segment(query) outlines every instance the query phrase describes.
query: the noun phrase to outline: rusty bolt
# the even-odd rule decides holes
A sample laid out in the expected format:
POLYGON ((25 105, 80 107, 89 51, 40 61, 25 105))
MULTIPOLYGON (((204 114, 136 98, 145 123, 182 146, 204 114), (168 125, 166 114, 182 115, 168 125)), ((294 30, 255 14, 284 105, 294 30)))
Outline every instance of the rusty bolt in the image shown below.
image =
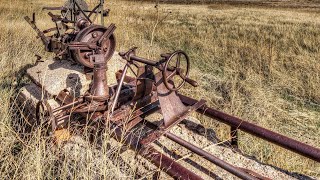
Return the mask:
POLYGON ((92 32, 92 37, 95 38, 99 35, 95 32, 93 34, 92 32))

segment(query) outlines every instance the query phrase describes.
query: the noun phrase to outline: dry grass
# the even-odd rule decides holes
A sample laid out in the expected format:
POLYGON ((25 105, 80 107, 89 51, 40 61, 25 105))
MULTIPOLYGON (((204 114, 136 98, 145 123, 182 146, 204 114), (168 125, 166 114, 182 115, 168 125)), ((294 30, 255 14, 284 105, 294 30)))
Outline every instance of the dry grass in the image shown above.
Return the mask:
MULTIPOLYGON (((186 88, 182 90, 184 94, 197 98, 205 98, 211 106, 239 117, 243 118, 267 128, 314 146, 320 147, 320 77, 319 72, 320 66, 318 62, 320 55, 320 14, 287 9, 266 9, 262 7, 242 7, 223 5, 174 5, 160 4, 157 10, 152 3, 113 0, 107 3, 111 9, 111 15, 107 22, 115 22, 118 28, 116 32, 118 43, 118 50, 123 51, 133 46, 139 46, 138 54, 151 58, 158 58, 160 53, 181 49, 185 50, 190 56, 192 60, 192 77, 200 82, 200 88, 186 88), (157 29, 153 31, 157 20, 166 17, 162 22, 157 24, 157 29)), ((1 103, 0 116, 0 170, 0 178, 33 179, 51 178, 58 175, 63 179, 69 177, 90 179, 98 176, 105 178, 110 175, 120 178, 120 172, 113 169, 109 170, 111 166, 106 159, 102 166, 97 169, 93 160, 97 153, 89 144, 86 158, 73 157, 65 153, 66 159, 56 155, 63 151, 52 150, 37 130, 31 134, 32 138, 26 140, 20 138, 12 123, 15 119, 11 116, 12 107, 10 103, 10 98, 15 97, 16 90, 28 81, 23 75, 22 68, 34 62, 34 52, 46 56, 51 55, 45 53, 39 40, 35 40, 35 34, 23 19, 23 15, 30 15, 35 10, 39 16, 37 20, 40 27, 48 27, 50 21, 40 9, 46 4, 45 0, 31 1, 14 0, 9 3, 2 2, 0 9, 0 44, 0 64, 3 70, 0 76, 0 99, 1 103)), ((255 138, 242 132, 240 136, 240 147, 245 153, 256 156, 259 160, 293 171, 319 177, 320 170, 316 163, 255 138)), ((204 124, 217 130, 219 136, 227 138, 227 126, 199 116, 204 124)), ((50 1, 50 4, 61 4, 61 1, 55 2, 50 1)), ((109 154, 108 149, 102 153, 109 154)))

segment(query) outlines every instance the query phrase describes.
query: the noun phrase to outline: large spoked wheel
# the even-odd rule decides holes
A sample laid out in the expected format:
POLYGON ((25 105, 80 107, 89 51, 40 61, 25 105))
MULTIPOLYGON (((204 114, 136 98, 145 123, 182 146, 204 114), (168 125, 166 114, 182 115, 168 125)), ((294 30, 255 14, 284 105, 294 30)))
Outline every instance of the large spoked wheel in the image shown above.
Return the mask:
MULTIPOLYGON (((107 29, 107 28, 102 26, 96 25, 95 25, 87 27, 77 34, 77 35, 74 41, 76 42, 80 42, 87 43, 85 42, 92 43, 97 43, 101 37, 107 29)), ((116 44, 116 40, 113 34, 107 39, 103 39, 102 43, 98 50, 99 51, 103 54, 104 54, 105 60, 106 62, 111 58, 114 53, 116 44)), ((77 49, 79 50, 72 50, 72 52, 74 60, 87 67, 92 68, 94 67, 93 62, 90 62, 90 55, 94 54, 93 53, 93 50, 83 50, 77 49)))
POLYGON ((43 130, 46 134, 51 134, 49 133, 54 132, 57 126, 56 123, 51 106, 49 104, 46 100, 41 100, 37 103, 36 110, 36 117, 38 124, 42 126, 43 130))
POLYGON ((164 69, 162 73, 163 73, 164 83, 167 89, 171 91, 176 91, 180 89, 184 84, 189 75, 189 71, 190 65, 189 58, 186 53, 180 50, 176 51, 170 55, 164 66, 164 69))

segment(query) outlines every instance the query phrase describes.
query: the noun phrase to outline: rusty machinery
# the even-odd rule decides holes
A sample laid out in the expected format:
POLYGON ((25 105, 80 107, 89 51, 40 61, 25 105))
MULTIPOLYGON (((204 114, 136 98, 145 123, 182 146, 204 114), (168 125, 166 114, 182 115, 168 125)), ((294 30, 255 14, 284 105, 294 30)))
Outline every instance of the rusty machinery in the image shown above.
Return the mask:
POLYGON ((104 54, 106 60, 110 59, 114 52, 115 48, 115 38, 112 32, 116 29, 113 23, 108 28, 104 27, 104 17, 108 15, 109 9, 103 10, 104 0, 100 0, 98 4, 90 11, 86 1, 82 0, 69 0, 61 7, 45 7, 42 9, 47 10, 61 11, 59 14, 48 13, 55 25, 55 27, 42 31, 37 27, 36 22, 35 13, 32 19, 26 16, 25 19, 37 33, 38 38, 40 38, 44 45, 46 51, 55 53, 57 58, 74 60, 86 67, 93 68, 93 64, 90 59, 90 55, 95 54, 104 54), (94 24, 99 14, 101 15, 101 25, 94 24), (47 36, 45 35, 51 33, 52 35, 47 36))
POLYGON ((316 148, 289 138, 216 110, 207 106, 205 100, 196 100, 178 93, 179 89, 186 83, 194 87, 198 86, 197 82, 189 78, 190 60, 187 54, 183 51, 179 50, 171 53, 161 54, 158 60, 150 60, 136 55, 136 47, 118 54, 127 62, 124 68, 116 73, 117 85, 108 86, 106 73, 107 69, 107 63, 115 51, 115 38, 113 33, 116 27, 112 24, 106 28, 102 25, 95 25, 90 17, 94 14, 100 14, 102 21, 109 11, 103 9, 103 0, 92 10, 88 10, 88 6, 85 1, 75 0, 70 0, 62 7, 46 7, 47 10, 60 10, 62 14, 58 16, 49 13, 57 27, 42 32, 35 26, 35 19, 25 18, 37 33, 46 47, 46 51, 54 52, 61 58, 67 58, 77 62, 93 72, 91 86, 86 93, 77 98, 70 96, 68 92, 63 91, 55 98, 61 101, 61 107, 52 109, 46 100, 41 100, 37 105, 36 118, 48 124, 51 131, 65 127, 71 120, 73 115, 81 115, 91 122, 100 122, 105 125, 110 123, 114 137, 120 139, 126 133, 125 143, 134 149, 141 155, 175 178, 188 179, 201 179, 199 176, 153 148, 151 144, 162 136, 166 137, 235 175, 244 179, 267 179, 252 171, 236 167, 218 158, 167 131, 183 120, 192 112, 197 112, 218 120, 231 126, 232 144, 237 146, 237 131, 241 130, 276 144, 314 160, 320 163, 320 150, 316 148), (161 123, 157 125, 143 118, 155 112, 161 112, 163 117, 161 123), (137 137, 132 131, 139 123, 150 129, 143 137, 137 137), (48 37, 43 34, 54 31, 54 35, 48 37), (133 77, 127 75, 128 70, 132 71, 133 77))

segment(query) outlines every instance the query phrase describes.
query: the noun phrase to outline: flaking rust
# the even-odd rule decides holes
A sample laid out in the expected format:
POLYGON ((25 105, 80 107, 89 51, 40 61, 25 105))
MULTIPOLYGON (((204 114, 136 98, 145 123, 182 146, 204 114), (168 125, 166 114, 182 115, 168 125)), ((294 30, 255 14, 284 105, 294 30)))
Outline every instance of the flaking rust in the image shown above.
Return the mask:
POLYGON ((102 0, 90 11, 85 1, 81 0, 70 0, 60 7, 45 7, 44 10, 60 11, 60 14, 56 15, 50 12, 48 13, 56 27, 42 31, 36 26, 35 14, 32 19, 25 17, 25 19, 35 31, 43 43, 47 51, 56 53, 56 59, 67 59, 75 62, 83 66, 83 71, 92 82, 88 91, 76 98, 72 97, 67 91, 61 91, 56 98, 61 101, 61 106, 53 109, 46 100, 39 101, 36 108, 36 118, 49 126, 49 133, 53 133, 69 124, 73 116, 81 115, 86 124, 97 124, 88 122, 100 122, 104 128, 111 128, 115 138, 120 140, 125 133, 127 138, 125 143, 141 155, 173 177, 183 179, 202 179, 198 175, 158 151, 152 147, 153 142, 164 136, 177 143, 240 178, 245 179, 269 179, 249 170, 236 167, 177 137, 168 131, 174 126, 180 123, 192 112, 197 112, 219 120, 231 126, 232 145, 237 146, 237 131, 240 129, 279 145, 292 151, 296 152, 314 160, 320 162, 320 150, 289 138, 246 122, 208 107, 205 100, 196 100, 179 94, 178 91, 187 83, 194 87, 198 86, 197 82, 189 78, 190 66, 190 60, 186 52, 179 50, 169 53, 161 54, 158 60, 147 59, 136 55, 136 47, 130 49, 126 52, 118 53, 126 62, 124 67, 116 73, 117 85, 107 86, 107 63, 114 53, 116 44, 114 32, 117 26, 111 23, 108 27, 104 27, 104 17, 108 15, 109 10, 104 10, 104 1, 102 0), (142 137, 138 137, 130 130, 135 128, 139 123, 153 130, 142 137), (156 125, 143 119, 148 115, 160 111, 163 117, 160 124, 156 125), (94 23, 100 14, 102 20, 100 25, 94 23), (132 71, 133 77, 127 75, 128 71, 132 71), (45 34, 55 32, 50 37, 45 34))

